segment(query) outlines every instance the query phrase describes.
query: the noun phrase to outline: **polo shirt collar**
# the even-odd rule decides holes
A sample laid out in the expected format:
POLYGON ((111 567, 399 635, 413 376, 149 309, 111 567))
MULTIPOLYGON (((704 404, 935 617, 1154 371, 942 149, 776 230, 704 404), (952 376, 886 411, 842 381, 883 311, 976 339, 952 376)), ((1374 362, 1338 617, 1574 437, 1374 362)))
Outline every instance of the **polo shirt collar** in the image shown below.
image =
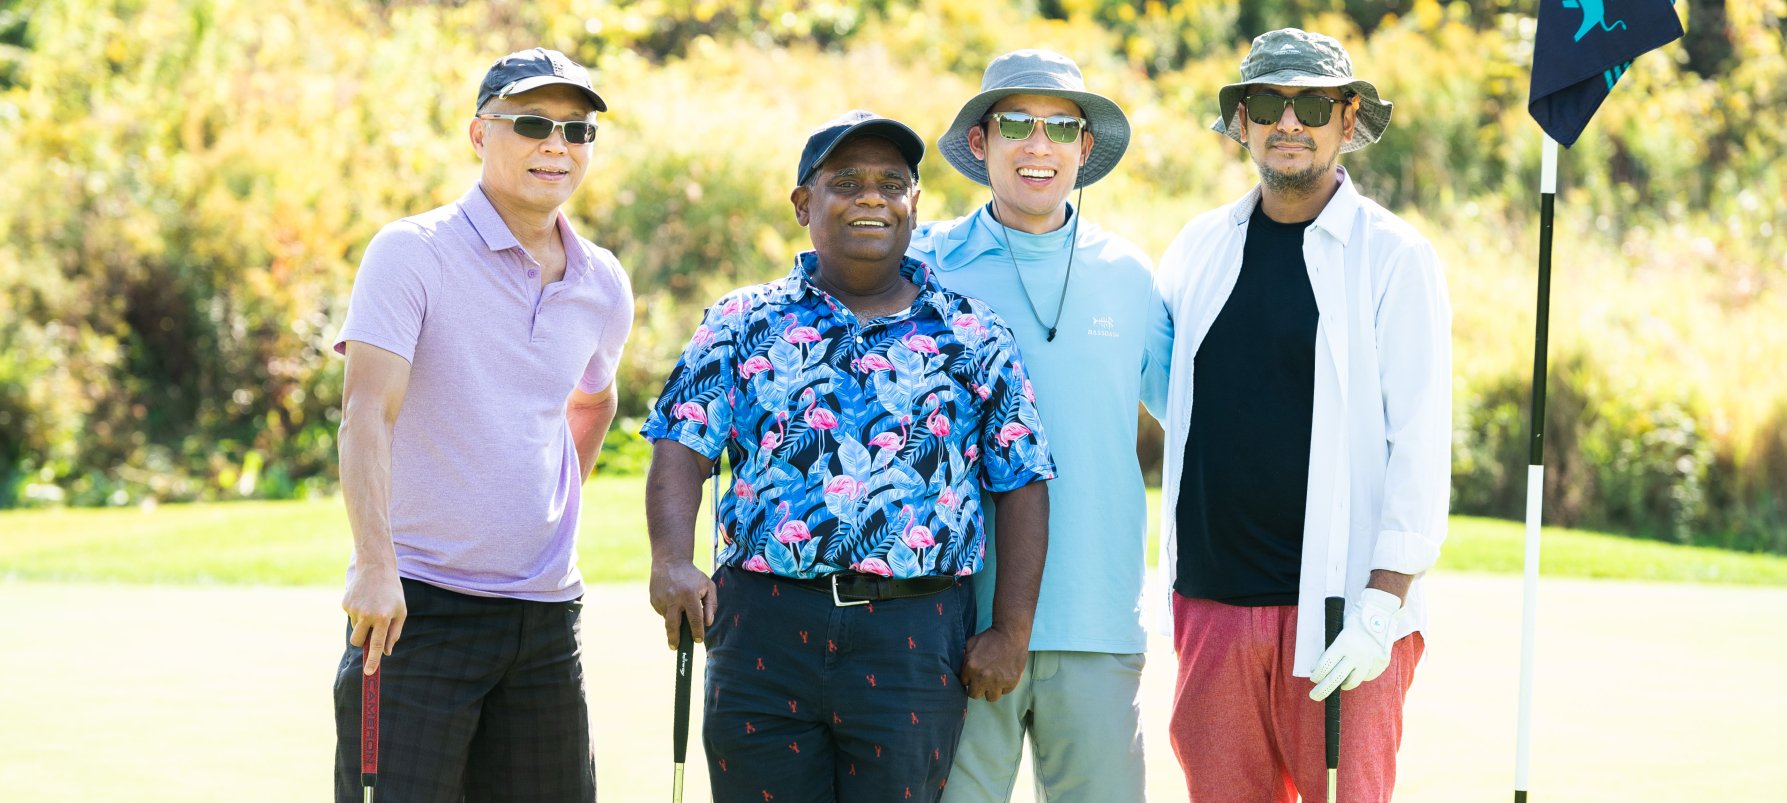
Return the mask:
MULTIPOLYGON (((521 244, 500 216, 478 182, 459 200, 459 205, 473 229, 479 234, 488 249, 494 252, 522 248, 521 244)), ((587 273, 594 270, 593 260, 571 227, 569 220, 561 210, 556 217, 556 227, 567 256, 567 275, 587 273)))
POLYGON ((520 243, 489 200, 480 184, 476 184, 460 199, 460 206, 471 225, 491 251, 501 251, 520 247, 520 243))

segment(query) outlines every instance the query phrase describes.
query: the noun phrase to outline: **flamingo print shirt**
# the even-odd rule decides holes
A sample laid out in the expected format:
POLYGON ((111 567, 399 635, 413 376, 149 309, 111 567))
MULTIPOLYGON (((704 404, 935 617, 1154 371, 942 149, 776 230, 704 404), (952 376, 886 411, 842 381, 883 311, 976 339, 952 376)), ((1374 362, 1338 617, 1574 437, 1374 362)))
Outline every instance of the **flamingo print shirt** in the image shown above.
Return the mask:
POLYGON ((641 433, 649 439, 670 438, 713 460, 726 450, 733 479, 721 502, 722 564, 792 578, 815 578, 845 570, 899 578, 975 574, 983 564, 984 534, 980 489, 1001 492, 1054 478, 1055 469, 1016 346, 1005 324, 984 303, 940 287, 924 263, 905 258, 901 273, 921 289, 910 309, 866 322, 810 281, 818 255, 802 253, 788 278, 734 291, 709 308, 671 374, 641 433))

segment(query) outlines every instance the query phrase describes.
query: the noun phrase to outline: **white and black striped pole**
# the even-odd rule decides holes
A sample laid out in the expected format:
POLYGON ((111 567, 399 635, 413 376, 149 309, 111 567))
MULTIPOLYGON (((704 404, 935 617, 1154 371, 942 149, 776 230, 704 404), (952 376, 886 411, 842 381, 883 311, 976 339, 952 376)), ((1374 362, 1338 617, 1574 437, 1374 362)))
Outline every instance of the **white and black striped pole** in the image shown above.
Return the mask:
POLYGON ((1526 803, 1529 786, 1531 735, 1531 706, 1534 676, 1541 517, 1544 488, 1543 435, 1547 371, 1547 348, 1553 224, 1557 177, 1558 145, 1548 134, 1543 139, 1541 187, 1541 210, 1534 362, 1531 395, 1531 430, 1527 488, 1522 639, 1518 709, 1515 803, 1526 803))

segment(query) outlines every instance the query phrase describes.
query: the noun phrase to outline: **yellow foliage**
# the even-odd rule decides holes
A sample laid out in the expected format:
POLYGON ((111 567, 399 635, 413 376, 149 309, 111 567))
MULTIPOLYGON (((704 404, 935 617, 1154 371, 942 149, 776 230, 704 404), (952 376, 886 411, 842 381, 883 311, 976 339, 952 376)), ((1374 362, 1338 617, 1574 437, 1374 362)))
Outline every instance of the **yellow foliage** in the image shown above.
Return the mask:
MULTIPOLYGON (((622 382, 624 413, 638 415, 680 347, 699 306, 726 288, 779 275, 806 240, 787 207, 794 162, 807 130, 844 109, 864 106, 906 121, 933 144, 994 55, 1021 46, 1053 47, 1078 60, 1092 88, 1119 101, 1134 127, 1124 164, 1084 198, 1089 216, 1157 254, 1192 214, 1243 194, 1257 178, 1244 150, 1209 131, 1218 87, 1234 79, 1254 24, 1294 23, 1338 36, 1396 109, 1385 141, 1344 158, 1362 186, 1432 235, 1450 267, 1462 410, 1483 390, 1527 370, 1539 137, 1525 110, 1533 27, 1504 3, 1387 3, 1064 0, 1051 20, 1033 2, 613 0, 344 4, 305 0, 31 0, 18 69, 0 53, 0 347, 0 417, 30 418, 28 433, 0 426, 0 505, 24 475, 65 485, 77 501, 109 500, 117 489, 189 497, 232 491, 248 456, 265 456, 255 493, 290 494, 329 480, 340 365, 329 349, 362 248, 381 224, 455 199, 479 174, 466 138, 477 80, 496 55, 540 43, 590 63, 611 106, 586 185, 567 209, 583 232, 619 253, 633 274, 641 309, 622 382), (138 487, 110 467, 156 465, 187 479, 138 487)), ((1600 386, 1643 409, 1685 409, 1736 466, 1771 460, 1766 434, 1787 419, 1787 379, 1759 369, 1786 356, 1787 270, 1787 131, 1773 119, 1787 103, 1782 0, 1727 2, 1734 57, 1726 74, 1708 80, 1686 70, 1679 47, 1641 57, 1564 163, 1553 343, 1610 377, 1600 386)), ((923 164, 923 217, 963 215, 988 196, 933 155, 923 164)))

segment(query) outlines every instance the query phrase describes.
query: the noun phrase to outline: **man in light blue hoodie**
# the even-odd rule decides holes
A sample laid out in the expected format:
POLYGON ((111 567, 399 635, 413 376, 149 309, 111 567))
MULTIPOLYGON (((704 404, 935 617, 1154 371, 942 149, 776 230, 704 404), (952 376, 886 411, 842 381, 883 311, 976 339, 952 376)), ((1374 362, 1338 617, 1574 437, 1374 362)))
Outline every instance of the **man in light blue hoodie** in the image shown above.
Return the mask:
MULTIPOLYGON (((1039 800, 1140 801, 1145 796, 1138 691, 1147 640, 1141 622, 1147 509, 1135 448, 1139 401, 1163 412, 1172 333, 1166 308, 1154 288, 1148 258, 1128 241, 1081 220, 1069 194, 1106 176, 1120 160, 1130 139, 1127 118, 1112 100, 1086 91, 1078 66, 1059 53, 1022 49, 993 59, 983 76, 982 91, 966 103, 937 145, 956 170, 992 190, 992 202, 964 218, 921 226, 907 253, 933 266, 942 285, 986 302, 1005 319, 1020 346, 1036 406, 1053 438, 1060 480, 1051 484, 1049 550, 1024 673, 1012 693, 969 700, 967 723, 943 799, 948 803, 1009 800, 1027 733, 1032 743, 1039 800)), ((989 600, 1000 580, 989 573, 976 590, 989 600)))

